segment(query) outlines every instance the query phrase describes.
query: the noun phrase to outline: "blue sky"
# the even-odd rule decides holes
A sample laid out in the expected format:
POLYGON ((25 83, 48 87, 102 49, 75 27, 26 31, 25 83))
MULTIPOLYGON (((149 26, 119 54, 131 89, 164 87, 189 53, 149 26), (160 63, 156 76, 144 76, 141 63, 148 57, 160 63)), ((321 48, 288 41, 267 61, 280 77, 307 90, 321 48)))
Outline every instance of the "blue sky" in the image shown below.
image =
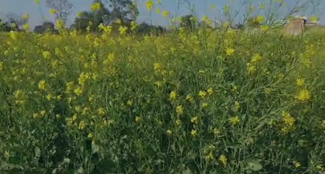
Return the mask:
MULTIPOLYGON (((40 7, 36 4, 34 0, 0 0, 0 16, 4 16, 6 14, 11 12, 19 14, 23 14, 30 13, 30 20, 29 22, 32 27, 41 23, 42 23, 42 14, 49 20, 54 21, 53 16, 49 15, 49 10, 45 5, 44 0, 40 0, 40 7)), ((265 2, 269 2, 269 0, 187 0, 191 5, 195 6, 195 10, 199 18, 205 15, 207 15, 212 18, 216 16, 220 15, 220 8, 227 4, 231 4, 231 9, 240 9, 243 11, 240 4, 244 1, 249 2, 253 1, 258 3, 265 2), (215 5, 219 8, 211 8, 211 4, 215 5)), ((177 16, 188 14, 189 10, 188 5, 185 0, 161 0, 162 4, 160 6, 156 6, 156 8, 160 8, 162 11, 167 10, 173 15, 176 15, 177 10, 177 16), (181 3, 179 8, 177 8, 179 2, 181 3)), ((139 5, 140 15, 139 20, 142 21, 153 22, 153 24, 159 24, 165 26, 169 24, 169 19, 162 18, 161 14, 156 14, 156 11, 154 10, 151 15, 145 8, 145 4, 146 0, 138 0, 139 5)), ((73 12, 69 18, 67 23, 71 24, 77 12, 89 9, 92 2, 92 0, 69 0, 74 5, 73 12)), ((286 8, 290 8, 298 0, 285 0, 288 5, 286 8)), ((307 0, 310 1, 324 1, 322 0, 307 0)), ((317 6, 317 10, 319 11, 320 6, 317 6)), ((155 2, 158 0, 154 0, 155 2)))

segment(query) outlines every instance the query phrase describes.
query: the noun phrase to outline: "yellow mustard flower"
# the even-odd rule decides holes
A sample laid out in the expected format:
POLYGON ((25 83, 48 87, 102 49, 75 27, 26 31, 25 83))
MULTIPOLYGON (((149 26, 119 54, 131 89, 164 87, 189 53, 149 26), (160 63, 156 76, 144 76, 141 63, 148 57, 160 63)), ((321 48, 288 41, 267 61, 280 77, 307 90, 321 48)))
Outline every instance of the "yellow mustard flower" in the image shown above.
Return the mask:
POLYGON ((226 51, 226 55, 229 56, 233 55, 235 51, 235 49, 231 48, 227 48, 226 51))
POLYGON ((198 122, 198 117, 196 116, 194 117, 192 117, 191 120, 192 123, 197 124, 198 122))
POLYGON ((38 84, 38 88, 42 90, 45 90, 46 89, 46 85, 47 85, 45 81, 46 80, 41 80, 38 84))
POLYGON ((236 117, 231 117, 229 120, 229 121, 233 127, 234 126, 237 125, 240 121, 240 120, 238 116, 234 116, 236 117))
POLYGON ((198 131, 193 129, 192 131, 191 129, 191 135, 194 137, 198 136, 198 131))
POLYGON ((166 17, 169 15, 169 11, 165 11, 162 13, 163 17, 167 18, 166 17))
POLYGON ((302 78, 298 78, 296 82, 297 86, 301 86, 300 87, 304 86, 304 79, 302 78))
POLYGON ((184 111, 184 109, 182 105, 180 105, 176 107, 176 112, 178 115, 182 115, 184 111))
POLYGON ((224 165, 222 166, 226 167, 228 160, 226 156, 225 155, 221 155, 219 158, 219 161, 224 165))
POLYGON ((206 93, 208 92, 200 90, 198 95, 200 96, 198 97, 204 98, 206 98, 204 97, 208 94, 206 93))
POLYGON ((154 7, 154 1, 152 0, 148 0, 146 3, 146 7, 149 11, 150 10, 154 7))
POLYGON ((170 96, 169 95, 170 100, 175 100, 177 96, 177 95, 176 91, 171 91, 170 96))
POLYGON ((311 99, 311 96, 308 90, 307 89, 303 89, 301 90, 300 90, 298 95, 297 98, 298 100, 303 101, 307 101, 311 99))

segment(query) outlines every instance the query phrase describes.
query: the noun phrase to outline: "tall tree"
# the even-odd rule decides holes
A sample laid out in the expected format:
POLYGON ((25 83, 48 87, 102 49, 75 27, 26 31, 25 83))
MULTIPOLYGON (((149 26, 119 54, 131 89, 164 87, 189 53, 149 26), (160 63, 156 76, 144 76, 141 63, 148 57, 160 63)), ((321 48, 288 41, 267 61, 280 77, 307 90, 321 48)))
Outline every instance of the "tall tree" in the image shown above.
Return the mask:
POLYGON ((72 12, 73 4, 68 1, 70 0, 46 0, 46 6, 52 9, 57 11, 53 14, 55 14, 56 19, 61 19, 65 24, 66 22, 68 17, 71 13, 72 12))
POLYGON ((105 0, 106 3, 109 4, 109 8, 111 9, 111 19, 112 21, 121 20, 121 22, 136 21, 137 18, 139 14, 139 12, 137 8, 137 4, 133 3, 133 1, 131 0, 105 0))
POLYGON ((22 16, 15 13, 8 13, 6 16, 7 19, 7 23, 12 24, 15 29, 18 30, 19 30, 19 26, 20 27, 28 22, 28 19, 27 18, 23 18, 22 16))
POLYGON ((99 10, 95 11, 85 11, 81 12, 79 16, 75 18, 73 25, 70 27, 78 30, 85 31, 86 29, 89 25, 89 23, 92 23, 92 26, 90 26, 90 30, 93 31, 97 31, 98 29, 98 25, 102 23, 104 25, 111 23, 111 19, 110 18, 111 14, 110 12, 100 0, 95 0, 94 3, 100 3, 101 8, 99 10))
POLYGON ((39 25, 35 26, 33 32, 40 34, 48 32, 53 33, 59 33, 57 32, 59 31, 55 30, 54 26, 55 27, 54 23, 49 21, 45 21, 41 24, 43 25, 39 25))
POLYGON ((131 22, 131 21, 135 21, 139 13, 137 8, 135 4, 130 0, 96 0, 92 1, 95 3, 99 3, 101 7, 99 10, 93 11, 86 11, 82 12, 79 16, 75 18, 74 23, 70 28, 73 28, 84 31, 88 26, 90 21, 92 24, 92 26, 90 26, 91 31, 98 31, 98 25, 102 23, 104 25, 112 25, 114 22, 114 26, 118 25, 122 24, 120 25, 129 26, 131 22), (121 23, 119 24, 115 23, 118 19, 121 23))
POLYGON ((8 32, 12 30, 14 29, 9 25, 8 26, 8 22, 4 22, 0 17, 0 32, 8 32))
POLYGON ((197 25, 197 21, 196 21, 194 16, 192 15, 184 15, 186 16, 182 16, 181 19, 180 23, 180 27, 183 27, 187 29, 188 30, 192 30, 196 29, 198 24, 197 25))

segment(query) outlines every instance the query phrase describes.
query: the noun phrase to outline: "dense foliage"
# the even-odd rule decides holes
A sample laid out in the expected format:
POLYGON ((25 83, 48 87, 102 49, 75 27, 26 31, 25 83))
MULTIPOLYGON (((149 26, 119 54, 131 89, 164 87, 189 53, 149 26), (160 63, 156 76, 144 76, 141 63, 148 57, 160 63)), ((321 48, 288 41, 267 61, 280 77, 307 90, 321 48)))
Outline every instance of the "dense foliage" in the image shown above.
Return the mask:
POLYGON ((13 32, 2 35, 0 54, 0 147, 1 171, 16 173, 20 171, 35 173, 51 172, 56 173, 183 173, 316 173, 324 170, 325 104, 325 73, 324 36, 310 34, 302 36, 290 37, 273 34, 257 33, 253 35, 231 29, 218 31, 203 29, 197 32, 181 30, 162 37, 151 36, 137 37, 123 33, 119 36, 110 36, 110 27, 103 27, 104 32, 101 36, 90 34, 79 36, 74 32, 57 35, 41 35, 13 32))

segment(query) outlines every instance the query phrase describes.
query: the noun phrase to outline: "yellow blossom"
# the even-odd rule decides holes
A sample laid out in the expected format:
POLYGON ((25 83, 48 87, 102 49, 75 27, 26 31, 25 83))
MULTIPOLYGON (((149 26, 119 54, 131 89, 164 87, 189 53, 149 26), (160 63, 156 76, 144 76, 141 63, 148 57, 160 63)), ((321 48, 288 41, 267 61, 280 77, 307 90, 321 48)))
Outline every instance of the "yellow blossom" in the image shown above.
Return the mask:
POLYGON ((210 95, 213 94, 213 88, 210 87, 207 91, 209 95, 210 93, 210 95))
POLYGON ((46 59, 50 58, 51 53, 48 51, 44 51, 43 53, 43 57, 46 59))
POLYGON ((263 23, 265 19, 264 18, 263 16, 259 15, 258 17, 257 15, 256 21, 261 24, 262 23, 263 23))
POLYGON ((135 122, 138 123, 142 120, 141 117, 137 116, 136 115, 135 122))
POLYGON ((133 105, 133 101, 132 100, 128 100, 127 103, 128 106, 132 106, 133 105))
POLYGON ((311 97, 309 91, 307 89, 303 89, 301 90, 300 90, 298 95, 297 98, 298 100, 303 101, 307 101, 311 99, 311 97))
POLYGON ((239 117, 237 116, 233 117, 232 116, 229 120, 232 126, 233 126, 239 123, 240 121, 239 117))
POLYGON ((121 35, 125 35, 127 32, 128 28, 125 26, 120 26, 119 29, 119 31, 121 35))
POLYGON ((208 107, 208 103, 204 102, 202 105, 203 109, 204 108, 208 107))
POLYGON ((268 31, 269 30, 269 26, 267 25, 262 25, 261 28, 262 31, 268 31))
POLYGON ((51 94, 49 94, 46 96, 47 100, 49 100, 50 101, 53 97, 51 94))
POLYGON ((20 89, 14 92, 14 96, 16 99, 20 99, 20 98, 24 97, 24 92, 20 89))
POLYGON ((198 93, 199 97, 204 98, 206 98, 204 97, 208 94, 207 93, 206 91, 201 91, 203 90, 199 91, 199 95, 198 93))
POLYGON ((190 103, 194 103, 194 99, 191 95, 187 95, 186 98, 186 100, 190 102, 190 103))
POLYGON ((83 92, 82 88, 81 87, 77 87, 74 91, 74 93, 78 96, 80 96, 83 92))
POLYGON ((294 124, 296 120, 290 115, 290 113, 283 111, 282 114, 285 125, 289 126, 287 127, 292 127, 294 124))
POLYGON ((93 137, 93 134, 91 133, 89 133, 87 137, 90 139, 94 138, 93 137))
POLYGON ((192 117, 191 120, 192 123, 197 124, 198 122, 198 117, 196 116, 194 117, 192 117))
POLYGON ((205 14, 202 18, 202 21, 207 21, 208 19, 208 18, 205 14))
POLYGON ((227 164, 227 157, 225 155, 221 155, 219 158, 219 160, 223 165, 225 168, 227 164))
POLYGON ((57 13, 57 10, 55 9, 51 9, 49 12, 51 15, 57 13))
POLYGON ((175 100, 177 95, 176 91, 171 91, 170 96, 169 95, 170 100, 175 100))
POLYGON ((178 125, 178 126, 182 124, 182 121, 179 119, 176 120, 176 125, 178 125))
POLYGON ((167 11, 165 11, 162 13, 163 17, 167 17, 169 14, 169 12, 167 11))
POLYGON ((296 166, 294 167, 297 168, 301 167, 301 164, 299 162, 295 161, 292 163, 296 166))
POLYGON ((99 108, 98 111, 99 116, 104 116, 106 113, 105 109, 103 108, 99 108))
POLYGON ((316 168, 321 171, 324 171, 324 167, 321 165, 317 165, 316 168))
POLYGON ((146 3, 146 7, 149 11, 150 10, 154 7, 154 1, 152 0, 148 0, 146 3))
POLYGON ((213 132, 215 135, 219 135, 221 132, 218 128, 214 128, 213 131, 213 132))
POLYGON ((239 111, 240 107, 240 103, 237 101, 235 101, 235 110, 236 112, 239 111))
POLYGON ((194 137, 198 136, 198 134, 197 130, 192 129, 194 130, 191 131, 191 135, 194 137))
POLYGON ((159 63, 154 63, 154 70, 156 71, 161 69, 161 64, 159 63))
POLYGON ((38 113, 34 113, 33 116, 34 120, 35 119, 39 117, 39 114, 38 113))
POLYGON ((298 78, 296 82, 297 86, 301 86, 300 87, 304 86, 304 79, 302 78, 298 78))
POLYGON ((101 3, 97 2, 98 3, 95 3, 91 5, 91 9, 94 11, 96 11, 100 9, 101 9, 101 3))
POLYGON ((45 90, 46 88, 46 84, 45 80, 43 80, 38 83, 38 88, 42 90, 45 90))
POLYGON ((24 23, 23 28, 25 31, 29 31, 30 29, 30 28, 29 24, 25 24, 24 23))
POLYGON ((43 109, 40 113, 40 115, 44 116, 46 113, 45 109, 44 111, 43 109))
POLYGON ((176 107, 176 113, 180 115, 182 115, 184 111, 184 109, 182 105, 180 105, 176 107))
POLYGON ((261 59, 262 61, 262 57, 258 54, 255 54, 252 59, 252 62, 255 63, 260 61, 261 59))
POLYGON ((226 55, 229 56, 233 55, 235 51, 233 48, 227 48, 226 51, 226 55))
POLYGON ((10 31, 10 38, 13 40, 17 40, 16 33, 15 31, 10 31))
POLYGON ((86 127, 86 122, 83 120, 79 122, 79 128, 80 130, 84 130, 86 127))

